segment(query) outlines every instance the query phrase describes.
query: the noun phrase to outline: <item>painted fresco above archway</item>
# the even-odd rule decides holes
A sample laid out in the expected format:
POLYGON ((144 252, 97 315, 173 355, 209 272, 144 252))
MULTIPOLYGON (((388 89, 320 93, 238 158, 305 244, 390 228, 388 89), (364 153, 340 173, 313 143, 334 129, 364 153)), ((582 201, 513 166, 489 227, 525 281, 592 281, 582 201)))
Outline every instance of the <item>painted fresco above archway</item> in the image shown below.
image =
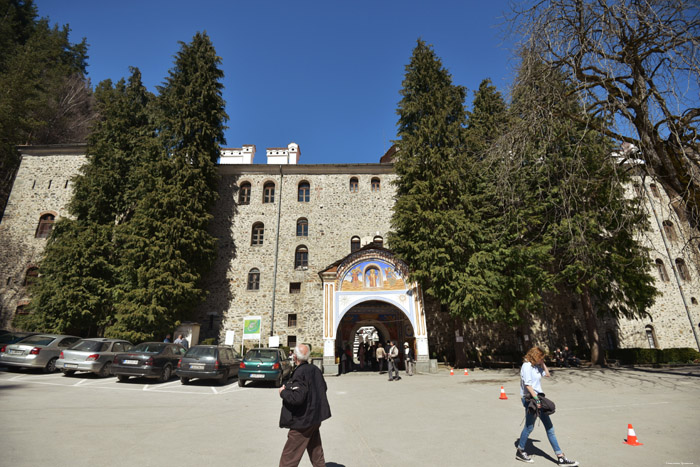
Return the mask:
POLYGON ((404 278, 400 272, 396 270, 394 265, 384 261, 376 259, 366 260, 355 264, 347 271, 339 283, 341 291, 347 292, 360 291, 395 290, 401 290, 406 289, 406 284, 404 278))

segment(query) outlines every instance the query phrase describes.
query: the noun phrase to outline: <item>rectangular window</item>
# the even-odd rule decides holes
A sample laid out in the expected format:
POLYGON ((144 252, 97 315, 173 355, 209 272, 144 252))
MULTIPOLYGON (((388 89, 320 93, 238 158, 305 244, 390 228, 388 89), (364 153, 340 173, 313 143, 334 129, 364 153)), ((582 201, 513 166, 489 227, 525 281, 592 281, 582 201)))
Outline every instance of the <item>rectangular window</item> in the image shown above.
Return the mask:
POLYGON ((297 345, 297 341, 296 336, 289 335, 287 338, 288 347, 290 348, 290 354, 292 350, 297 345))
POLYGON ((293 294, 296 293, 298 293, 297 294, 301 292, 301 283, 299 282, 292 282, 290 283, 289 292, 293 294))
POLYGON ((288 314, 288 327, 296 327, 297 325, 297 314, 288 314))

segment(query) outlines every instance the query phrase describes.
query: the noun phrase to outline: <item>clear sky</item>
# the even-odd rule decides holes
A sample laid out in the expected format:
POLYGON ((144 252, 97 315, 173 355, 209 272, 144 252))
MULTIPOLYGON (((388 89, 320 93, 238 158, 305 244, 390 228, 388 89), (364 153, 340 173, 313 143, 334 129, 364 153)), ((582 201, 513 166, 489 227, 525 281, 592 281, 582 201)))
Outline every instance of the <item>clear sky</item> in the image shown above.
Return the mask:
POLYGON ((70 26, 72 43, 85 37, 89 45, 88 76, 94 85, 107 78, 116 81, 129 75, 129 66, 139 67, 148 90, 155 92, 170 70, 180 42, 189 42, 197 31, 207 31, 222 61, 224 96, 229 117, 226 148, 254 144, 257 149, 255 163, 266 163, 265 147, 286 147, 292 140, 301 146, 300 163, 376 163, 396 137, 396 110, 406 65, 419 37, 431 44, 456 83, 468 87, 468 104, 482 79, 489 78, 504 94, 513 76, 512 44, 506 39, 503 15, 508 12, 508 0, 372 0, 299 0, 295 1, 261 0, 229 1, 141 0, 102 1, 88 0, 36 0, 40 15, 57 24, 70 26))

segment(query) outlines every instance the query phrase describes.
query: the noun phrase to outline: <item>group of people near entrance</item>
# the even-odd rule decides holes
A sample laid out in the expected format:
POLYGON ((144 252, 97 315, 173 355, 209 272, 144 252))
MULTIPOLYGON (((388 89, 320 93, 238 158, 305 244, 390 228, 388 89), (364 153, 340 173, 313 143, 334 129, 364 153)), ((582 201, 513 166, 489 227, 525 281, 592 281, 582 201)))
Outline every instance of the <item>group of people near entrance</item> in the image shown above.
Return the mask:
POLYGON ((385 349, 382 343, 373 344, 363 343, 358 344, 357 357, 359 364, 354 364, 353 352, 350 345, 346 345, 342 351, 339 351, 339 372, 342 374, 354 371, 379 371, 380 374, 387 370, 389 377, 389 381, 400 380, 398 368, 401 361, 403 362, 407 375, 412 376, 414 372, 415 364, 415 357, 414 352, 408 342, 404 342, 402 353, 397 347, 394 342, 389 340, 385 349))
MULTIPOLYGON (((308 363, 310 352, 309 345, 301 344, 294 348, 293 357, 295 368, 287 382, 278 389, 282 404, 279 426, 289 430, 279 463, 279 467, 297 467, 306 451, 314 467, 326 466, 320 433, 321 423, 331 417, 330 407, 327 397, 327 386, 321 370, 316 366, 308 363)), ((534 428, 536 419, 539 417, 545 429, 550 443, 557 457, 557 465, 568 466, 579 466, 578 462, 568 459, 559 446, 550 416, 555 412, 555 404, 544 396, 541 383, 542 377, 549 377, 550 373, 545 363, 546 354, 541 347, 533 347, 526 353, 520 372, 520 392, 522 405, 525 409, 525 425, 517 442, 516 459, 531 464, 533 460, 526 450, 528 439, 534 428)), ((393 342, 389 340, 385 352, 381 344, 377 349, 383 349, 389 364, 389 381, 399 378, 398 371, 393 363, 399 357, 399 350, 393 342), (392 377, 392 372, 396 372, 396 377, 392 377)), ((407 360, 413 362, 412 351, 406 342, 403 349, 407 360)))

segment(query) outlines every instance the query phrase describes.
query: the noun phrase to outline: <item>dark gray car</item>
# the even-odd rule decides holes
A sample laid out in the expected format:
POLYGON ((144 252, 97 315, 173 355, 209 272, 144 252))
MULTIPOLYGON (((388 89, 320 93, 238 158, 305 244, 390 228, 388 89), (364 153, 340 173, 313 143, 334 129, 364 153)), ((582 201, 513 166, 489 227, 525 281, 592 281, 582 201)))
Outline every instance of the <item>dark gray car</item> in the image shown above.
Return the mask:
POLYGON ((73 375, 76 371, 95 373, 103 377, 111 376, 111 367, 112 361, 116 354, 129 351, 134 345, 127 341, 119 339, 97 338, 90 338, 88 339, 82 339, 68 349, 61 352, 55 366, 67 376, 73 375))
POLYGON ((241 356, 235 350, 228 346, 202 345, 198 345, 189 349, 183 358, 179 361, 175 372, 180 378, 182 384, 188 384, 192 378, 209 379, 215 379, 221 384, 225 384, 229 378, 238 375, 239 366, 242 360, 241 356))

